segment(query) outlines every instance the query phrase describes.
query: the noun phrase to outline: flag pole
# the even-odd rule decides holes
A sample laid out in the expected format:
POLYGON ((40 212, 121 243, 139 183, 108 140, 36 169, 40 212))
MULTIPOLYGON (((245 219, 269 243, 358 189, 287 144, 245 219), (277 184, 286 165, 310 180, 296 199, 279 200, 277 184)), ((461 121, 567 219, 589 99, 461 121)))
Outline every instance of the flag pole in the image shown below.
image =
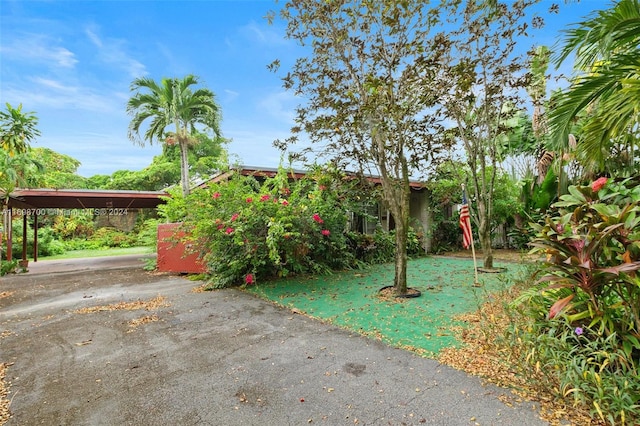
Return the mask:
POLYGON ((478 277, 478 269, 476 256, 473 238, 472 237, 471 242, 472 253, 474 264, 474 268, 475 278, 474 287, 476 287, 480 286, 480 283, 478 277))
MULTIPOLYGON (((470 240, 471 244, 472 254, 474 265, 474 274, 475 278, 474 285, 472 286, 476 287, 480 286, 479 280, 478 277, 478 271, 477 260, 475 250, 474 240, 471 225, 469 231, 470 229, 471 236, 470 240)), ((461 184, 463 193, 463 199, 466 200, 466 198, 465 183, 461 184)), ((467 200, 467 205, 469 205, 469 203, 467 200)), ((470 208, 469 211, 470 213, 470 208)), ((470 221, 470 216, 469 219, 470 221)))

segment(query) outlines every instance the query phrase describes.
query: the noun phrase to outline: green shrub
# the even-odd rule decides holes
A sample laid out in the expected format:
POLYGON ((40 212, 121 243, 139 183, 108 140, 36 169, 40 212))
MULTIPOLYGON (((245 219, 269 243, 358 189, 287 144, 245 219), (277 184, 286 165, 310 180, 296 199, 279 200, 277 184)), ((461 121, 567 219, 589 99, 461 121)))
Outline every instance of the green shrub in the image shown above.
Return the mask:
MULTIPOLYGON (((64 243, 55 238, 55 233, 50 227, 38 228, 38 256, 47 256, 56 255, 64 253, 65 249, 64 243)), ((14 258, 22 258, 23 238, 23 233, 22 224, 18 225, 17 221, 13 223, 13 238, 12 253, 14 258)), ((33 231, 30 223, 28 225, 27 232, 28 234, 27 257, 33 257, 33 231)))
POLYGON ((601 178, 589 186, 574 186, 557 202, 543 224, 536 226, 537 235, 532 244, 535 252, 546 254, 547 260, 538 273, 538 282, 514 301, 514 322, 506 338, 519 346, 518 357, 513 357, 521 366, 520 371, 530 371, 529 380, 537 383, 560 398, 572 398, 574 403, 589 406, 592 416, 610 424, 637 424, 640 419, 640 382, 637 377, 640 364, 640 278, 637 271, 640 267, 640 190, 637 178, 613 181, 601 178))
POLYGON ((5 260, 0 260, 0 276, 3 276, 7 274, 14 273, 16 272, 18 265, 18 260, 7 261, 5 260))
POLYGON ((140 225, 140 230, 137 235, 136 240, 136 245, 139 246, 152 247, 156 247, 157 239, 157 229, 160 222, 158 219, 147 219, 140 225))
POLYGON ((461 233, 458 221, 445 220, 445 221, 438 222, 432 233, 432 251, 435 253, 440 253, 458 250, 461 246, 461 233))
POLYGON ((282 171, 275 178, 271 178, 260 184, 254 178, 238 176, 226 182, 212 185, 206 190, 195 191, 185 200, 176 195, 170 199, 163 213, 174 220, 183 214, 184 230, 198 242, 194 249, 202 254, 211 276, 211 287, 222 287, 245 283, 250 284, 259 280, 276 276, 283 277, 293 273, 326 273, 332 270, 351 267, 355 260, 347 248, 345 232, 348 217, 337 196, 338 192, 331 189, 333 182, 321 178, 316 180, 308 178, 290 182, 282 171))
POLYGON ((354 232, 347 233, 347 243, 351 252, 355 257, 357 261, 366 264, 374 264, 392 262, 394 261, 395 245, 395 239, 393 235, 378 229, 374 234, 365 234, 354 232))

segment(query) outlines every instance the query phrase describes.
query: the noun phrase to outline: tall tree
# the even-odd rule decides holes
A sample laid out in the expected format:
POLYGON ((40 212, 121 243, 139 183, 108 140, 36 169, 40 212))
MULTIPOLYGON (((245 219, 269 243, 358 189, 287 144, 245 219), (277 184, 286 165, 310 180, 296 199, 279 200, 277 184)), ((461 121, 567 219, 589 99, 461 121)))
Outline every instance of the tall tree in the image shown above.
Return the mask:
POLYGON ((13 108, 9 103, 6 103, 6 111, 0 111, 0 147, 11 155, 24 153, 28 151, 30 143, 37 137, 40 136, 40 131, 37 129, 38 119, 34 112, 23 112, 21 103, 17 108, 13 108))
MULTIPOLYGON (((451 30, 442 37, 451 46, 444 58, 438 86, 443 96, 441 114, 453 122, 454 126, 450 133, 464 148, 470 170, 471 190, 475 198, 475 206, 471 215, 477 227, 484 258, 483 265, 485 269, 493 269, 491 227, 494 213, 494 191, 499 165, 503 158, 502 148, 509 133, 513 132, 512 124, 519 111, 516 107, 523 104, 519 94, 526 86, 527 57, 516 53, 515 48, 519 37, 526 37, 530 24, 526 22, 528 9, 536 0, 522 0, 514 2, 459 0, 442 2, 442 8, 447 13, 451 30)), ((534 18, 531 23, 535 29, 543 24, 540 20, 534 18)))
POLYGON ((551 149, 565 148, 569 142, 568 134, 580 113, 589 113, 584 123, 578 144, 578 153, 592 166, 600 170, 604 169, 606 159, 620 143, 628 148, 626 155, 629 160, 629 169, 635 171, 634 163, 639 142, 638 123, 640 116, 640 0, 619 0, 608 9, 595 12, 587 19, 564 31, 563 47, 554 59, 558 66, 575 53, 574 70, 576 74, 570 86, 557 99, 557 104, 550 112, 549 125, 551 136, 551 149))
POLYGON ((38 186, 42 188, 52 188, 59 189, 63 188, 74 189, 81 189, 87 186, 85 178, 77 174, 77 170, 81 164, 80 161, 67 155, 56 152, 48 148, 31 148, 29 155, 34 159, 41 163, 44 169, 44 173, 42 175, 38 186))
POLYGON ((146 142, 176 143, 180 146, 181 162, 181 183, 183 196, 189 195, 189 177, 188 146, 198 142, 197 134, 198 130, 196 126, 201 126, 203 130, 211 130, 217 138, 220 134, 221 113, 213 92, 205 88, 191 89, 200 82, 197 77, 192 75, 188 75, 183 78, 163 78, 159 83, 149 78, 139 78, 134 80, 131 86, 131 91, 135 92, 128 102, 126 111, 133 117, 129 127, 129 139, 142 145, 146 142), (140 139, 141 126, 150 119, 145 135, 140 139))
MULTIPOLYGON (((308 56, 299 58, 283 79, 284 86, 305 100, 296 110, 295 126, 289 139, 275 142, 282 150, 292 149, 302 134, 309 138, 311 146, 291 155, 300 159, 315 151, 316 159, 323 158, 342 169, 349 168, 380 176, 383 202, 392 215, 395 223, 395 269, 394 286, 397 294, 405 294, 407 290, 407 237, 409 222, 410 177, 425 170, 428 159, 437 158, 443 147, 438 138, 440 126, 431 111, 438 99, 437 90, 430 84, 444 47, 440 39, 431 37, 433 29, 439 22, 438 11, 421 0, 363 0, 358 2, 299 0, 286 2, 280 10, 280 17, 287 22, 286 35, 308 49, 308 56)), ((270 65, 278 70, 279 60, 270 65)))

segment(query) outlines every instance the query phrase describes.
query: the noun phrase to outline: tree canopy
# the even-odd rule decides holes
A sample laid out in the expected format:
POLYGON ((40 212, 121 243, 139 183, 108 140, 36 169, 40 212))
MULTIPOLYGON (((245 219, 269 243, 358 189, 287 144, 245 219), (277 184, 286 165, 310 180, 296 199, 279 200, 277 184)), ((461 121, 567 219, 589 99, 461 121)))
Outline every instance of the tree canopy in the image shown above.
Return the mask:
POLYGON ((16 108, 12 107, 9 103, 6 103, 6 111, 0 111, 0 147, 10 155, 25 153, 28 149, 30 144, 36 137, 40 136, 40 131, 37 129, 38 119, 34 112, 22 112, 22 103, 16 108))
MULTIPOLYGON (((381 176, 383 202, 392 214, 396 227, 396 275, 394 281, 396 292, 401 294, 407 292, 406 273, 406 240, 408 231, 410 182, 411 176, 424 170, 432 159, 437 158, 446 147, 439 135, 442 128, 436 116, 430 112, 438 100, 437 89, 430 83, 446 46, 441 37, 433 35, 434 26, 439 23, 438 8, 430 8, 422 1, 365 0, 361 2, 319 2, 312 0, 286 2, 278 15, 287 22, 286 36, 307 47, 309 54, 298 59, 292 68, 283 78, 283 86, 301 97, 301 102, 296 111, 296 124, 289 139, 275 142, 283 150, 294 150, 293 145, 302 137, 310 140, 310 147, 291 153, 293 158, 308 158, 309 153, 326 160, 338 167, 381 176)), ((276 60, 271 66, 276 71, 280 65, 276 60)))
POLYGON ((182 191, 185 196, 189 193, 189 175, 188 146, 198 143, 196 135, 198 131, 197 126, 201 126, 201 131, 211 130, 216 138, 220 135, 221 110, 217 103, 213 92, 205 88, 191 89, 200 82, 195 75, 188 75, 183 78, 162 78, 159 83, 147 77, 135 79, 130 86, 133 93, 127 104, 127 111, 132 117, 129 127, 129 138, 133 141, 144 145, 145 141, 150 143, 157 142, 169 144, 177 143, 180 149, 181 159, 181 179, 182 191), (149 123, 141 139, 140 135, 144 123, 149 123))
POLYGON ((550 112, 551 149, 558 150, 568 148, 570 134, 577 118, 584 116, 578 148, 584 163, 597 171, 605 170, 605 161, 614 150, 628 159, 626 169, 635 170, 634 149, 638 149, 638 121, 640 117, 640 24, 640 0, 620 0, 610 8, 595 12, 586 19, 563 31, 564 35, 563 46, 555 57, 556 66, 562 64, 571 54, 575 54, 574 70, 576 74, 573 78, 570 86, 557 97, 555 106, 550 112))

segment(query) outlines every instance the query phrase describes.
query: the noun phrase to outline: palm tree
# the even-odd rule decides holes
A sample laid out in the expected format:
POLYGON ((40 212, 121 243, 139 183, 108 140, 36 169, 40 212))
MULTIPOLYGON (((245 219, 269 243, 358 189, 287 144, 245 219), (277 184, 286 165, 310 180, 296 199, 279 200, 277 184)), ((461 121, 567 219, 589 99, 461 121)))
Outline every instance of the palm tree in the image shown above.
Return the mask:
POLYGON ((17 108, 13 108, 9 103, 6 103, 6 111, 0 111, 0 145, 4 151, 8 152, 12 156, 16 154, 27 153, 29 145, 40 133, 37 127, 38 119, 33 112, 22 112, 22 103, 17 108))
POLYGON ((552 145, 551 149, 556 151, 567 146, 574 121, 582 113, 587 113, 589 118, 583 128, 578 150, 586 160, 600 168, 604 167, 604 160, 611 151, 612 144, 624 144, 631 148, 630 160, 634 158, 633 149, 638 143, 637 133, 640 108, 640 0, 621 0, 610 9, 597 12, 588 19, 565 31, 564 46, 555 60, 558 65, 575 52, 575 70, 584 74, 575 78, 571 87, 557 98, 557 105, 550 111, 549 124, 552 145))
POLYGON ((221 119, 220 108, 216 103, 214 93, 208 89, 202 88, 191 90, 191 86, 198 84, 198 77, 191 75, 181 78, 163 78, 159 83, 149 78, 139 78, 132 81, 131 90, 136 92, 129 100, 127 106, 127 112, 133 116, 128 133, 131 140, 143 146, 146 140, 150 143, 157 141, 163 141, 167 143, 178 143, 181 156, 181 180, 182 192, 184 196, 189 195, 189 176, 188 149, 189 145, 198 143, 196 125, 200 125, 205 129, 213 131, 216 136, 220 135, 219 124, 221 119), (148 127, 141 140, 140 133, 141 125, 149 119, 148 127))

